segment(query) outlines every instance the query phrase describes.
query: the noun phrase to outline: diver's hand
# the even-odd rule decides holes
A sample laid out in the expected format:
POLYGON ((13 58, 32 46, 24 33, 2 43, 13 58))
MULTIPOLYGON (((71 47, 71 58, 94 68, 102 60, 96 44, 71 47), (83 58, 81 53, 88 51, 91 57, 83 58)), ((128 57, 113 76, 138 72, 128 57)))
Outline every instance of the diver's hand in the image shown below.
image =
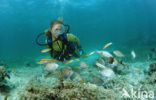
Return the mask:
POLYGON ((82 48, 79 48, 79 53, 80 55, 84 54, 84 52, 82 48))
POLYGON ((86 58, 87 56, 85 55, 87 55, 82 48, 79 48, 79 53, 82 58, 86 58))

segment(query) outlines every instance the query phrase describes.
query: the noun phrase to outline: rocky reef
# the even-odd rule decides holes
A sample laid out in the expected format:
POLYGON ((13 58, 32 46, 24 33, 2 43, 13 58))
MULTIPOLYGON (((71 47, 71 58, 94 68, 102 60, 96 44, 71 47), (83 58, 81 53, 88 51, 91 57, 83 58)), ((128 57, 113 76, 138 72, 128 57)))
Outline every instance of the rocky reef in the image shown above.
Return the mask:
MULTIPOLYGON (((138 86, 141 90, 146 91, 152 91, 154 95, 155 93, 156 95, 156 63, 151 63, 149 66, 149 68, 148 73, 144 79, 140 81, 140 84, 142 84, 138 86)), ((153 100, 155 100, 154 98, 153 100)))
POLYGON ((153 63, 152 62, 149 66, 149 69, 148 74, 151 75, 156 72, 156 62, 153 63))
POLYGON ((48 87, 45 85, 41 85, 40 83, 34 82, 30 84, 26 87, 24 92, 20 96, 20 100, 102 100, 107 99, 111 100, 111 99, 115 98, 115 93, 116 92, 112 93, 113 91, 108 90, 103 88, 104 87, 99 87, 93 84, 89 83, 84 83, 64 80, 60 80, 60 82, 54 86, 48 87))
POLYGON ((8 88, 7 82, 6 78, 10 78, 10 77, 7 72, 4 66, 0 66, 0 92, 5 92, 6 90, 6 88, 8 88))
MULTIPOLYGON (((148 73, 151 73, 144 76, 146 77, 142 79, 137 81, 133 81, 134 75, 132 77, 132 73, 125 73, 124 75, 117 72, 118 71, 113 71, 117 74, 113 77, 108 80, 102 79, 97 77, 91 78, 93 82, 87 82, 85 83, 81 81, 76 81, 68 79, 65 79, 63 73, 61 76, 61 71, 51 74, 51 76, 37 75, 30 80, 27 85, 23 91, 19 93, 19 100, 116 100, 114 99, 121 100, 130 100, 130 98, 123 98, 122 96, 124 92, 123 89, 127 90, 127 91, 131 97, 131 93, 132 89, 136 92, 136 98, 134 99, 147 99, 142 96, 146 96, 146 94, 141 94, 143 91, 147 91, 147 94, 148 92, 153 90, 156 95, 156 90, 155 92, 156 86, 156 74, 155 70, 153 71, 155 64, 151 63, 149 68, 148 73), (138 93, 140 93, 140 95, 137 94, 138 93)), ((119 68, 122 67, 124 71, 130 68, 129 67, 129 66, 124 64, 120 61, 116 66, 112 67, 114 65, 110 65, 108 64, 113 64, 112 62, 112 58, 108 60, 105 60, 101 58, 97 60, 100 64, 104 65, 110 68, 119 67, 119 68), (105 62, 108 61, 110 62, 105 62)), ((149 95, 148 93, 147 96, 149 95)))
POLYGON ((149 54, 148 55, 148 59, 152 60, 156 60, 156 48, 151 48, 149 54))

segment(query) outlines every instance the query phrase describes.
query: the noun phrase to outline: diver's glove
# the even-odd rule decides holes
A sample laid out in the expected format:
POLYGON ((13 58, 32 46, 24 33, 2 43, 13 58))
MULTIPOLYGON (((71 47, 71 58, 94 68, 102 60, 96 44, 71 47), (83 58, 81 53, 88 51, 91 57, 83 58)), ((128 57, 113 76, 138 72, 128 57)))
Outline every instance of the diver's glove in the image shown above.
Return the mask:
POLYGON ((82 58, 86 58, 87 56, 85 55, 87 55, 82 48, 79 48, 79 53, 82 58))
POLYGON ((82 48, 81 47, 77 50, 79 50, 79 54, 81 55, 85 53, 84 52, 82 48))
POLYGON ((83 49, 81 47, 79 50, 79 54, 82 55, 83 53, 83 49))

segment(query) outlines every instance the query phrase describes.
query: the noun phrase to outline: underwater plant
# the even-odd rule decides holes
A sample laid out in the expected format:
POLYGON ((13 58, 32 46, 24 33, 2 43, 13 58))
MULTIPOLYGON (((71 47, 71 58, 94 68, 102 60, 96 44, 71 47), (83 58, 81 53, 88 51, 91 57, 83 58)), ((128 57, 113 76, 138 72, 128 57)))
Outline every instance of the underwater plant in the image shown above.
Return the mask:
POLYGON ((32 80, 30 80, 24 90, 24 91, 19 93, 19 100, 113 100, 114 98, 118 98, 114 91, 111 89, 106 89, 102 86, 98 86, 94 84, 89 83, 84 83, 77 81, 68 80, 64 80, 64 76, 61 73, 61 71, 58 71, 57 76, 57 80, 54 81, 53 79, 54 75, 51 77, 47 77, 49 78, 49 81, 46 82, 46 77, 43 78, 43 77, 39 75, 32 78, 32 80), (53 83, 55 82, 56 84, 54 85, 53 83))
POLYGON ((35 84, 27 87, 25 93, 24 93, 20 96, 20 100, 110 100, 114 98, 115 98, 114 95, 113 91, 107 90, 106 90, 102 87, 97 87, 96 85, 88 83, 82 84, 83 83, 78 83, 67 81, 63 81, 64 87, 60 88, 60 84, 57 85, 53 87, 48 87, 42 86, 38 87, 37 88, 35 84))

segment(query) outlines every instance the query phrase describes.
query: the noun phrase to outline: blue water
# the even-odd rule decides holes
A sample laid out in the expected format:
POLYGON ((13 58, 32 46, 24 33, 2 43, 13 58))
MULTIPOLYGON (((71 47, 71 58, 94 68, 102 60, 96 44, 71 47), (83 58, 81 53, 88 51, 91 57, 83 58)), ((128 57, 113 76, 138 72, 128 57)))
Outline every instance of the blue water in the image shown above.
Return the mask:
MULTIPOLYGON (((111 41, 113 44, 105 50, 111 53, 114 57, 116 59, 123 62, 116 66, 120 71, 124 73, 124 75, 120 74, 120 72, 114 70, 108 62, 106 58, 102 58, 99 54, 95 53, 85 58, 80 58, 79 61, 74 60, 71 64, 64 65, 63 63, 59 62, 59 69, 63 69, 67 67, 71 67, 74 72, 81 76, 82 79, 87 83, 91 81, 95 82, 98 80, 93 80, 93 77, 100 78, 104 81, 106 80, 101 75, 101 71, 104 70, 97 67, 95 62, 103 63, 96 59, 101 58, 106 63, 102 64, 114 71, 115 75, 115 80, 111 80, 104 83, 109 87, 107 89, 101 88, 101 89, 114 92, 119 91, 114 97, 119 97, 122 87, 124 86, 127 88, 133 87, 136 89, 141 86, 143 86, 143 90, 151 90, 153 89, 156 94, 155 83, 151 83, 155 81, 155 72, 152 76, 148 75, 149 69, 151 63, 155 62, 156 58, 156 10, 156 0, 0 0, 0 67, 4 66, 8 72, 11 78, 7 80, 7 82, 11 88, 7 94, 9 94, 8 100, 21 100, 18 96, 23 96, 18 93, 22 91, 22 93, 29 92, 25 88, 30 85, 31 81, 34 80, 34 85, 38 83, 47 86, 46 84, 51 85, 52 83, 56 83, 53 77, 44 77, 47 73, 44 71, 45 65, 40 65, 36 63, 43 58, 50 58, 49 53, 41 53, 41 50, 47 47, 42 46, 38 46, 35 41, 37 35, 43 32, 50 27, 51 22, 59 17, 63 18, 66 24, 70 25, 70 32, 75 35, 79 38, 84 51, 87 53, 97 50, 102 50, 103 45, 111 41), (114 50, 119 50, 126 56, 122 57, 118 57, 113 54, 114 50), (76 67, 80 67, 81 61, 86 63, 88 67, 80 70, 76 67), (134 50, 137 58, 133 59, 131 53, 132 50, 134 50), (127 69, 127 65, 129 66, 127 69)), ((5 97, 6 94, 1 94, 0 90, 0 99, 5 97)), ((42 41, 44 41, 44 37, 42 37, 42 41)), ((110 96, 109 92, 106 96, 110 96)), ((77 82, 81 83, 83 80, 77 82)), ((2 77, 3 79, 1 81, 6 80, 2 77)))
POLYGON ((107 42, 111 41, 117 44, 125 44, 130 45, 139 43, 145 45, 152 44, 156 44, 156 39, 155 41, 156 33, 156 11, 155 13, 156 5, 156 0, 97 0, 99 1, 93 0, 45 0, 39 0, 35 1, 31 0, 0 0, 0 39, 1 55, 5 56, 18 55, 39 54, 42 47, 36 46, 35 39, 38 34, 42 32, 50 26, 50 22, 55 19, 59 17, 63 17, 65 22, 70 25, 71 29, 70 32, 71 32, 80 38, 83 48, 87 50, 93 49, 97 48, 98 49, 102 47, 107 42))

